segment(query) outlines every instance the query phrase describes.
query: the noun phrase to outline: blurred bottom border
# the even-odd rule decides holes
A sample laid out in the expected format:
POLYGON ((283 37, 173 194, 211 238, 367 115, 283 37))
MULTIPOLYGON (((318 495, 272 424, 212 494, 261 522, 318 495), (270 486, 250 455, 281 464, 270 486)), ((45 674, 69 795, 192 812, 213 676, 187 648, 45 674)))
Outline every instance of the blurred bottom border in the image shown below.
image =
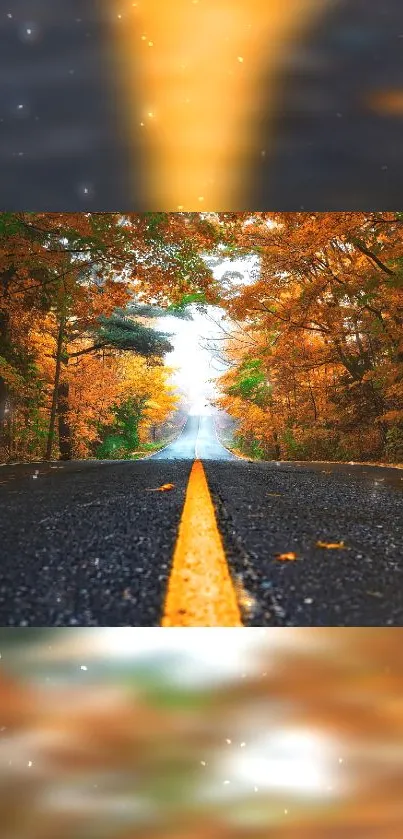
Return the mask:
POLYGON ((95 837, 126 839, 254 839, 266 837, 396 839, 402 835, 403 817, 403 667, 401 662, 402 628, 165 629, 157 628, 54 629, 0 629, 0 825, 3 839, 77 839, 95 837))

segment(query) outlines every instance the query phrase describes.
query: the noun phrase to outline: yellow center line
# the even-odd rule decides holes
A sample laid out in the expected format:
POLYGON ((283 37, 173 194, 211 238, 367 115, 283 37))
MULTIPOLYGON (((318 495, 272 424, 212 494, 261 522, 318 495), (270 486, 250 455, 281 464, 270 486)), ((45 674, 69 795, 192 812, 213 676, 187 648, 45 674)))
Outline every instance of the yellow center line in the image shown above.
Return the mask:
POLYGON ((168 587, 162 623, 164 627, 190 626, 195 627, 239 627, 243 625, 235 591, 230 575, 203 466, 200 460, 195 460, 190 474, 168 587))
MULTIPOLYGON (((147 209, 200 211, 238 210, 247 199, 250 160, 269 153, 269 139, 260 137, 263 108, 267 118, 277 94, 277 73, 283 58, 291 53, 302 33, 332 0, 172 0, 168 3, 161 0, 115 0, 110 9, 117 11, 112 30, 120 75, 127 134, 134 152, 141 141, 144 151, 143 172, 147 209)), ((139 188, 137 180, 132 191, 139 188)))

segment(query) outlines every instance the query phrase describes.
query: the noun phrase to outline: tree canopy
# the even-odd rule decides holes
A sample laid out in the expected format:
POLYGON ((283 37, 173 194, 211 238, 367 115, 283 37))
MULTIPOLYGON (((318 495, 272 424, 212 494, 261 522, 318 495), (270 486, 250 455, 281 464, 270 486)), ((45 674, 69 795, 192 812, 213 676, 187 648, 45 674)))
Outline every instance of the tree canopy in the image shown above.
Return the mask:
POLYGON ((109 425, 105 415, 95 420, 89 393, 95 398, 95 382, 110 381, 110 406, 117 407, 123 354, 135 354, 158 366, 170 349, 170 336, 158 327, 163 316, 190 317, 191 306, 221 305, 227 319, 219 356, 227 362, 218 404, 237 421, 236 445, 246 453, 269 458, 403 461, 403 213, 188 213, 119 213, 1 213, 0 220, 0 445, 3 459, 74 456, 77 436, 72 425, 72 392, 82 393, 81 408, 99 428, 109 425), (225 271, 219 283, 212 272, 224 260, 250 259, 251 271, 246 281, 238 267, 225 271), (85 375, 89 386, 85 396, 85 375))
MULTIPOLYGON (((102 213, 1 213, 0 218, 0 418, 2 455, 11 459, 61 456, 69 459, 77 452, 77 434, 71 424, 73 419, 72 394, 81 393, 81 429, 86 409, 90 424, 95 422, 94 384, 98 383, 105 409, 108 394, 110 408, 119 397, 123 353, 131 353, 148 359, 148 366, 160 364, 162 358, 171 348, 168 336, 153 327, 153 319, 168 314, 186 318, 189 300, 214 300, 217 294, 211 272, 201 255, 206 250, 214 250, 219 240, 218 224, 200 214, 174 214, 150 213, 126 215, 102 213)), ((100 428, 107 416, 101 416, 95 421, 100 428)), ((159 373, 159 386, 166 387, 159 373)))
POLYGON ((221 406, 239 420, 238 441, 245 451, 260 451, 261 456, 306 459, 403 459, 403 214, 388 213, 260 213, 246 220, 244 216, 235 221, 234 234, 240 252, 257 254, 260 265, 251 281, 223 291, 224 303, 233 322, 233 333, 227 344, 228 370, 222 381, 221 406))

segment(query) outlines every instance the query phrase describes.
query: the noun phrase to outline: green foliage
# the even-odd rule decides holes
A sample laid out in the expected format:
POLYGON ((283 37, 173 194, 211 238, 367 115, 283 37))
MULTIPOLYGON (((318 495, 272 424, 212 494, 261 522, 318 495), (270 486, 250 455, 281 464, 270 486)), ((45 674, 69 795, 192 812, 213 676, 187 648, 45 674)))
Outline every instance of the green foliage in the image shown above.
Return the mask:
MULTIPOLYGON (((128 306, 126 310, 127 315, 153 319, 158 318, 163 318, 169 316, 185 320, 192 320, 193 318, 188 306, 188 302, 194 302, 192 300, 179 304, 166 307, 162 307, 146 304, 133 303, 128 306)), ((196 298, 200 296, 204 299, 204 295, 189 295, 187 296, 196 298)))
POLYGON ((22 227, 21 223, 18 219, 14 213, 2 212, 0 214, 0 237, 5 237, 12 236, 17 234, 21 231, 22 227))
POLYGON ((32 403, 25 412, 25 424, 21 426, 15 436, 14 444, 21 452, 21 454, 25 453, 30 457, 40 457, 43 451, 43 445, 46 440, 48 431, 48 423, 46 415, 40 409, 32 399, 32 403))
POLYGON ((265 451, 260 441, 251 435, 245 436, 239 433, 237 433, 234 440, 236 447, 244 454, 256 460, 265 460, 265 451))
POLYGON ((114 412, 115 420, 114 427, 120 431, 127 444, 128 448, 133 450, 137 448, 139 444, 139 438, 138 427, 144 411, 145 400, 138 400, 130 398, 114 408, 114 412))
POLYGON ((167 214, 163 212, 150 212, 145 214, 146 215, 147 229, 146 240, 150 241, 159 241, 163 242, 163 233, 162 228, 163 224, 167 219, 167 214))
POLYGON ((205 294, 201 292, 189 293, 183 294, 178 302, 170 305, 167 309, 165 313, 185 319, 192 319, 192 316, 187 307, 193 304, 201 305, 207 305, 207 302, 205 294))
POLYGON ((283 433, 280 438, 287 458, 299 460, 303 460, 306 455, 305 447, 302 445, 295 439, 293 431, 291 428, 287 428, 283 433))
POLYGON ((131 459, 128 443, 122 435, 114 434, 109 434, 97 449, 96 454, 97 459, 115 459, 119 460, 124 459, 131 459))
POLYGON ((18 370, 7 359, 0 355, 0 376, 6 384, 7 388, 10 393, 16 392, 17 393, 25 386, 24 378, 18 370))
POLYGON ((263 407, 269 403, 271 394, 271 389, 266 379, 266 375, 263 366, 262 361, 258 359, 249 359, 241 364, 235 384, 228 389, 228 393, 233 396, 238 396, 259 406, 263 407))
POLYGON ((396 426, 389 429, 386 434, 386 453, 388 458, 392 461, 403 463, 403 425, 396 426))
POLYGON ((96 457, 100 459, 128 459, 139 446, 139 425, 143 415, 146 400, 137 400, 134 398, 129 398, 123 402, 114 406, 113 411, 113 420, 108 426, 100 427, 100 436, 102 441, 96 452, 96 457))
POLYGON ((125 310, 118 309, 109 317, 101 316, 94 338, 97 343, 106 348, 111 347, 122 351, 131 350, 145 357, 156 356, 161 356, 172 350, 172 346, 169 342, 166 334, 155 330, 140 323, 128 315, 125 310))

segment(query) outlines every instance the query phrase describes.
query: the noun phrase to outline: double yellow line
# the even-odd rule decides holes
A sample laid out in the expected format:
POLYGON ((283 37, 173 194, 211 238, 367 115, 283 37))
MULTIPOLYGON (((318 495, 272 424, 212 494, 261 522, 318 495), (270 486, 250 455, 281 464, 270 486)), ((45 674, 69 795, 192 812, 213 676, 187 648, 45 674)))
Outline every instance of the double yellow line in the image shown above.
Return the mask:
POLYGON ((196 627, 208 627, 219 626, 226 627, 243 626, 236 593, 229 571, 203 466, 200 460, 195 460, 190 474, 186 495, 166 598, 162 626, 167 627, 191 626, 196 627))

